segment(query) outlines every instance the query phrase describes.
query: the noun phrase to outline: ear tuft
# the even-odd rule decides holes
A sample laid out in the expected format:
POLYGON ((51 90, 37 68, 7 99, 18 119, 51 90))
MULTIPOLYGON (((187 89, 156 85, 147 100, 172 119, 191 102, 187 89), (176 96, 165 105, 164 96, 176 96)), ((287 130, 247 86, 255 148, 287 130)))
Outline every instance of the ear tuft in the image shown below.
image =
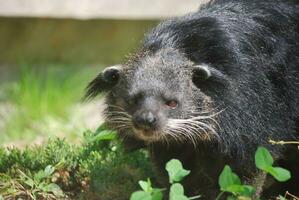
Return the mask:
POLYGON ((112 66, 105 69, 104 69, 102 73, 103 79, 105 82, 113 84, 113 83, 117 83, 120 77, 121 67, 120 65, 115 65, 117 66, 112 66))
POLYGON ((117 84, 120 77, 121 71, 121 65, 115 65, 117 66, 112 66, 105 69, 99 74, 98 74, 96 78, 89 83, 85 90, 86 90, 85 96, 83 97, 83 101, 87 101, 92 99, 98 95, 99 93, 104 92, 110 90, 113 86, 117 84))
POLYGON ((201 88, 205 85, 209 85, 212 83, 216 83, 219 85, 228 86, 230 85, 232 80, 230 79, 228 75, 227 75, 221 71, 208 65, 203 64, 201 65, 197 65, 193 66, 192 73, 192 81, 195 85, 196 87, 201 88))
POLYGON ((193 66, 192 74, 192 78, 193 82, 202 81, 204 81, 210 78, 212 74, 211 73, 211 69, 210 71, 209 66, 205 65, 195 65, 197 66, 193 66))

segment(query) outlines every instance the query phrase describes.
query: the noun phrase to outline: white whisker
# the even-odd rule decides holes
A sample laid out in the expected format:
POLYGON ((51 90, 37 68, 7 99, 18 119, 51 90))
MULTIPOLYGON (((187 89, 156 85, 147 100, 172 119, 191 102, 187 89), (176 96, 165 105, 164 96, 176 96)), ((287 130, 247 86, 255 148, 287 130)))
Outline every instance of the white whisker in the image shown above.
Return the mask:
POLYGON ((196 143, 200 140, 210 140, 212 135, 218 139, 219 139, 219 136, 214 126, 215 126, 219 129, 220 129, 220 125, 219 124, 215 118, 216 117, 222 112, 226 109, 221 110, 215 113, 216 109, 213 109, 213 111, 214 112, 208 111, 200 112, 192 112, 192 114, 196 114, 196 116, 192 116, 191 118, 183 119, 168 119, 167 125, 168 129, 172 132, 172 136, 174 133, 176 136, 183 137, 189 140, 196 148, 196 143))

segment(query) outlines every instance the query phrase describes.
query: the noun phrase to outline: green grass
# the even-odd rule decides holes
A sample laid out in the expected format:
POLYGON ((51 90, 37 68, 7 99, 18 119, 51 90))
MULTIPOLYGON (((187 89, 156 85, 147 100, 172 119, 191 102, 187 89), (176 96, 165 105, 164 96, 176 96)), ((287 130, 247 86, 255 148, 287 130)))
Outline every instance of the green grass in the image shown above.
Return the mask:
POLYGON ((80 112, 75 112, 79 104, 80 107, 80 100, 83 94, 85 87, 90 80, 100 70, 95 68, 62 66, 47 66, 33 67, 23 66, 20 70, 18 80, 0 85, 2 92, 0 105, 5 103, 10 105, 10 109, 8 113, 3 113, 8 116, 2 120, 4 124, 1 130, 0 143, 15 141, 20 141, 24 142, 33 140, 37 137, 61 136, 65 137, 74 138, 78 137, 82 132, 85 126, 81 123, 80 112))
POLYGON ((35 68, 26 66, 21 68, 18 78, 0 85, 0 145, 14 144, 17 148, 8 148, 0 147, 0 198, 9 199, 87 199, 124 200, 129 198, 130 193, 137 189, 136 182, 140 179, 151 176, 151 169, 148 162, 146 153, 142 151, 130 153, 124 153, 121 146, 116 140, 108 141, 89 131, 83 133, 87 128, 84 123, 84 105, 80 101, 84 93, 84 88, 88 83, 98 72, 100 68, 77 68, 65 66, 51 66, 35 68), (26 145, 35 143, 40 136, 43 140, 43 145, 26 147, 26 145), (1 106, 6 108, 1 111, 1 106), (77 143, 73 143, 75 139, 77 143))
MULTIPOLYGON (((107 131, 98 129, 97 133, 87 132, 82 139, 82 144, 78 145, 68 143, 64 140, 60 139, 51 139, 45 145, 28 148, 21 150, 17 148, 0 148, 0 198, 9 199, 16 199, 20 198, 25 199, 87 199, 124 200, 129 199, 130 194, 137 189, 137 181, 146 177, 152 177, 152 171, 145 151, 137 151, 130 153, 125 153, 120 145, 115 139, 111 140, 107 140, 107 131), (97 137, 102 134, 106 136, 102 137, 97 137), (62 195, 66 197, 61 198, 62 195)), ((111 130, 108 134, 115 134, 111 130)))

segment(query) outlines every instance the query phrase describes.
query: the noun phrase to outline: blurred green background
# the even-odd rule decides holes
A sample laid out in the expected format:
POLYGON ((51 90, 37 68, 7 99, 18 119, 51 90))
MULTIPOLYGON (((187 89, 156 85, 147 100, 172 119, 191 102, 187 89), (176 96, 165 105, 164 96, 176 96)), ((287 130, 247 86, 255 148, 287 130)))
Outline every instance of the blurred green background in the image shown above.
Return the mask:
POLYGON ((158 22, 154 20, 84 20, 64 19, 0 17, 0 144, 6 146, 15 146, 22 147, 29 144, 41 144, 49 138, 54 136, 63 137, 72 142, 79 142, 83 132, 87 129, 95 130, 102 121, 100 113, 103 106, 100 100, 89 103, 81 103, 80 99, 84 93, 84 88, 93 77, 104 67, 122 62, 126 56, 137 48, 145 33, 158 22))

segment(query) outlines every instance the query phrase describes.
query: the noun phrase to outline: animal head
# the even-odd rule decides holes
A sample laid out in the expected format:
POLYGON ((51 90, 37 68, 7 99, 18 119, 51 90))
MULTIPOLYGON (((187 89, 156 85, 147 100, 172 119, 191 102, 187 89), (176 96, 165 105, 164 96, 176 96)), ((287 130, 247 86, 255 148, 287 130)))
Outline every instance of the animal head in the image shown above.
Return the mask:
POLYGON ((148 52, 144 52, 133 59, 129 62, 123 65, 112 66, 105 69, 90 83, 87 89, 86 97, 91 98, 102 92, 107 92, 106 100, 107 106, 105 113, 107 123, 121 134, 125 135, 129 135, 148 142, 165 141, 178 141, 176 142, 190 141, 195 145, 198 141, 210 139, 214 137, 218 137, 217 130, 217 118, 218 110, 214 106, 213 100, 211 96, 204 92, 207 88, 220 81, 223 75, 218 71, 212 67, 206 64, 195 64, 175 49, 162 49, 154 53, 148 52))
POLYGON ((88 85, 86 98, 91 98, 102 92, 107 92, 106 100, 107 108, 105 113, 107 123, 123 135, 130 135, 147 142, 166 141, 192 141, 195 145, 196 141, 208 140, 219 137, 217 130, 217 115, 220 109, 222 95, 229 84, 229 80, 223 69, 231 57, 230 50, 226 49, 224 36, 213 19, 205 17, 200 20, 191 20, 187 17, 188 23, 177 21, 166 21, 155 28, 151 33, 146 36, 142 49, 124 64, 106 68, 88 85), (205 31, 194 32, 196 26, 202 26, 205 31), (185 29, 184 33, 180 30, 185 29))

